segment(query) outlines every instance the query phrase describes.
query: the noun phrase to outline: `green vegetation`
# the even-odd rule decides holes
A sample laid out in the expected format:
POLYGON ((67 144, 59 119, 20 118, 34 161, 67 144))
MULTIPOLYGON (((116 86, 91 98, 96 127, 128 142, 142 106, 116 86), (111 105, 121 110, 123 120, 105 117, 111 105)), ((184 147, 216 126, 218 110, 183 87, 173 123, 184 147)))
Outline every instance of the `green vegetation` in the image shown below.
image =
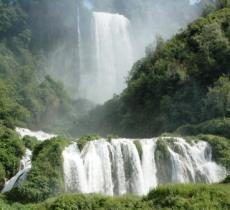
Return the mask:
POLYGON ((230 173, 230 143, 229 139, 227 139, 223 137, 216 136, 210 135, 201 135, 197 137, 200 139, 206 141, 211 145, 213 153, 213 159, 218 163, 226 167, 229 173, 230 173))
POLYGON ((142 156, 143 152, 141 144, 139 140, 134 140, 134 142, 133 142, 137 149, 140 159, 142 159, 142 156))
POLYGON ((190 125, 186 125, 178 128, 175 133, 183 135, 190 135, 207 134, 211 134, 225 137, 229 139, 230 139, 230 118, 227 118, 223 119, 214 119, 203 122, 199 124, 190 125))
POLYGON ((175 185, 163 186, 149 193, 146 199, 151 201, 155 209, 161 209, 168 210, 172 209, 177 210, 194 210, 205 209, 220 210, 218 209, 226 210, 230 208, 230 185, 200 185, 175 185))
POLYGON ((43 210, 73 210, 77 209, 82 210, 153 210, 168 210, 172 209, 177 210, 200 210, 198 209, 227 210, 230 208, 230 185, 228 184, 202 185, 204 184, 187 184, 185 185, 168 185, 162 186, 152 191, 145 197, 124 196, 120 197, 110 197, 98 195, 92 195, 70 194, 62 195, 56 198, 49 199, 42 203, 31 205, 24 205, 17 203, 10 205, 4 197, 0 197, 0 204, 1 208, 5 208, 11 210, 32 210, 36 209, 43 210))
POLYGON ((170 162, 170 157, 169 152, 167 148, 168 145, 170 145, 170 141, 174 141, 174 139, 172 138, 164 139, 166 138, 159 138, 158 142, 157 140, 157 145, 155 153, 155 157, 157 165, 158 170, 157 171, 157 177, 159 177, 159 180, 157 180, 161 183, 167 183, 167 180, 170 180, 172 168, 171 169, 172 164, 170 162), (168 167, 164 167, 165 165, 170 166, 168 167))
POLYGON ((230 83, 229 78, 230 68, 230 38, 229 34, 230 26, 230 8, 224 8, 211 13, 206 17, 202 17, 188 26, 182 33, 178 34, 169 41, 164 41, 160 38, 157 39, 157 45, 155 49, 148 48, 146 56, 134 65, 127 80, 127 87, 121 95, 115 97, 104 105, 98 107, 82 120, 76 122, 70 131, 74 134, 79 134, 99 132, 100 135, 106 135, 109 133, 115 133, 121 136, 140 138, 156 136, 164 132, 172 132, 182 125, 189 124, 197 124, 215 118, 226 118, 230 117, 229 108, 229 89, 230 83))
POLYGON ((18 168, 20 164, 20 160, 24 153, 25 149, 24 145, 22 141, 17 135, 14 131, 5 127, 0 125, 0 190, 4 186, 5 180, 10 178, 16 174, 18 170, 18 168))
POLYGON ((65 195, 57 199, 54 203, 50 205, 49 209, 55 210, 64 209, 73 210, 77 209, 88 210, 108 210, 106 209, 115 210, 146 210, 151 209, 147 202, 142 202, 141 198, 129 196, 119 197, 115 198, 97 195, 65 195))
MULTIPOLYGON (((211 12, 217 8, 207 8, 204 16, 188 26, 186 30, 167 41, 157 38, 157 44, 155 49, 148 47, 146 57, 140 60, 134 65, 127 81, 128 86, 122 94, 114 97, 103 106, 98 106, 86 116, 79 120, 75 120, 82 114, 78 114, 79 107, 89 103, 83 100, 77 102, 72 100, 65 91, 62 84, 53 80, 50 76, 41 76, 40 69, 46 68, 44 59, 55 44, 62 41, 62 37, 66 30, 59 27, 60 19, 60 10, 55 9, 55 15, 51 18, 46 10, 47 6, 59 4, 61 1, 32 0, 28 2, 23 0, 0 0, 0 189, 4 186, 5 180, 11 178, 18 170, 20 160, 26 148, 33 150, 32 168, 28 174, 26 181, 10 192, 0 196, 0 209, 32 209, 55 210, 68 209, 128 210, 179 209, 230 209, 230 195, 229 176, 219 185, 175 185, 163 186, 152 191, 144 198, 139 197, 127 196, 113 198, 100 195, 85 195, 75 194, 59 195, 64 192, 64 186, 62 150, 71 142, 64 138, 55 138, 50 141, 39 142, 35 139, 30 137, 19 138, 13 130, 15 125, 26 126, 64 133, 70 133, 75 136, 98 132, 104 136, 113 133, 121 136, 136 137, 150 137, 158 135, 163 132, 173 132, 185 135, 193 135, 210 143, 213 150, 213 159, 224 166, 230 171, 230 42, 230 0, 222 0, 216 5, 219 10, 211 12), (54 23, 51 30, 49 22, 54 23), (39 203, 26 205, 22 203, 39 203), (44 15, 38 16, 42 10, 44 15)), ((168 139, 163 138, 157 143, 156 156, 161 182, 165 182, 171 172, 170 168, 161 167, 168 161, 167 141, 172 141, 173 137, 168 139)), ((95 135, 81 137, 77 142, 81 151, 87 142, 101 138, 95 135)), ((143 152, 138 141, 133 141, 141 157, 143 152)), ((84 107, 85 111, 90 109, 90 107, 84 107)))
POLYGON ((230 184, 230 176, 225 177, 227 178, 221 183, 226 184, 230 184))
POLYGON ((36 146, 40 143, 35 137, 25 136, 22 140, 26 148, 30 149, 32 152, 34 150, 36 146))
POLYGON ((77 140, 77 144, 80 151, 81 151, 88 142, 100 139, 101 138, 100 136, 95 134, 96 135, 92 135, 84 136, 82 137, 77 140))
POLYGON ((34 202, 38 202, 48 198, 49 197, 54 196, 64 191, 64 184, 63 167, 62 152, 69 142, 68 140, 60 138, 55 138, 49 141, 46 141, 36 146, 33 152, 32 163, 33 166, 29 173, 28 173, 26 181, 22 183, 19 187, 15 188, 7 194, 8 199, 14 201, 18 201, 23 203, 34 202))
MULTIPOLYGON (((73 101, 64 89, 62 84, 53 80, 50 76, 44 75, 44 71, 47 67, 45 58, 49 52, 62 35, 61 33, 57 33, 56 37, 50 36, 51 32, 50 25, 50 15, 39 16, 35 14, 42 9, 44 11, 40 13, 45 15, 46 7, 51 3, 57 6, 56 2, 38 1, 33 0, 29 2, 18 0, 11 1, 7 0, 0 0, 0 96, 0 123, 10 127, 17 125, 29 127, 36 129, 37 128, 58 133, 66 133, 67 130, 78 115, 79 104, 87 104, 87 102, 79 102, 73 101), (49 46, 46 41, 50 42, 49 46)), ((60 31, 60 20, 55 26, 53 25, 52 30, 60 31)))

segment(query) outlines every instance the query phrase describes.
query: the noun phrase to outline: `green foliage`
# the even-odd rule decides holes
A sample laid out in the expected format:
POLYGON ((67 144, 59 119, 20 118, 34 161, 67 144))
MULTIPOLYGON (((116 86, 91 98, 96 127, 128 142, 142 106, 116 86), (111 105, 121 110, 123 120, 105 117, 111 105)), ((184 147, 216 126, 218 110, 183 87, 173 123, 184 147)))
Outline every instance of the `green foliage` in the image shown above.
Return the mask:
POLYGON ((229 139, 227 139, 223 137, 216 136, 210 135, 199 135, 198 138, 199 139, 206 141, 211 145, 213 154, 213 159, 218 163, 226 167, 229 173, 230 171, 230 143, 229 139))
POLYGON ((0 163, 0 188, 2 188, 4 186, 5 182, 6 173, 5 170, 4 165, 3 167, 2 163, 0 163))
POLYGON ((227 176, 223 182, 221 183, 226 184, 230 184, 230 176, 227 176))
POLYGON ((230 1, 228 0, 218 0, 219 6, 221 8, 230 7, 230 1))
POLYGON ((8 199, 14 201, 18 201, 23 203, 34 202, 38 202, 47 199, 48 197, 57 195, 59 193, 64 192, 63 162, 62 157, 62 152, 69 142, 68 140, 60 138, 53 138, 55 139, 45 141, 42 143, 36 146, 33 153, 32 162, 33 167, 28 174, 26 181, 22 183, 19 187, 15 188, 7 194, 8 199))
POLYGON ((213 88, 209 88, 205 102, 205 104, 207 107, 206 109, 210 112, 208 113, 213 113, 218 116, 222 116, 224 118, 228 115, 229 117, 230 109, 230 82, 229 77, 226 77, 222 76, 216 81, 213 88))
POLYGON ((8 85, 0 78, 0 96, 1 94, 0 103, 0 122, 4 124, 9 127, 12 127, 16 120, 24 120, 27 118, 28 114, 27 110, 23 107, 15 100, 14 95, 14 90, 8 85))
POLYGON ((228 114, 226 102, 227 98, 220 95, 224 92, 227 94, 228 86, 227 76, 230 72, 230 37, 229 35, 230 11, 229 7, 210 13, 207 17, 203 17, 192 23, 182 33, 178 34, 170 40, 165 42, 159 38, 155 50, 148 49, 146 57, 138 61, 133 67, 127 81, 128 86, 121 95, 115 97, 102 106, 98 107, 83 119, 77 122, 73 128, 73 134, 80 134, 97 132, 101 135, 106 135, 109 133, 115 133, 121 136, 138 138, 156 136, 163 132, 172 132, 177 128, 186 124, 196 124, 209 119, 221 117, 228 114), (211 106, 214 110, 210 113, 211 106), (79 129, 74 130, 77 126, 79 129), (220 107, 221 104, 225 106, 220 107))
POLYGON ((76 209, 83 210, 146 210, 163 209, 168 210, 172 209, 179 210, 189 210, 210 209, 217 210, 221 209, 225 210, 229 209, 230 205, 230 185, 226 184, 205 185, 201 184, 188 184, 180 185, 167 185, 163 186, 151 191, 145 198, 130 196, 114 197, 110 197, 99 195, 93 195, 71 194, 62 195, 56 198, 49 199, 42 203, 31 205, 24 205, 16 203, 10 206, 7 202, 4 197, 0 198, 0 206, 10 210, 32 210, 36 209, 43 210, 74 210, 76 209))
POLYGON ((80 150, 81 151, 88 142, 100 139, 101 138, 100 136, 95 134, 96 135, 92 135, 84 136, 78 139, 77 142, 78 147, 80 150))
POLYGON ((112 197, 108 197, 97 195, 65 195, 57 199, 54 203, 50 205, 49 209, 52 210, 59 210, 64 209, 73 210, 77 209, 82 210, 148 210, 152 209, 148 203, 149 202, 143 202, 140 198, 128 196, 114 198, 112 197))
POLYGON ((25 18, 25 15, 18 4, 16 5, 10 3, 10 1, 6 1, 2 0, 0 2, 0 31, 1 35, 0 36, 0 40, 2 37, 2 35, 15 35, 15 31, 17 34, 17 27, 20 26, 22 30, 24 25, 23 22, 25 18))
POLYGON ((188 135, 208 134, 210 134, 222 136, 227 138, 230 139, 230 118, 226 118, 224 119, 214 119, 203 122, 199 124, 189 125, 182 126, 177 129, 175 133, 183 135, 183 136, 188 135))
POLYGON ((4 184, 4 178, 8 179, 15 175, 17 173, 19 165, 20 165, 20 160, 24 153, 25 149, 25 148, 21 139, 19 139, 19 138, 15 132, 10 129, 0 125, 0 188, 2 188, 4 184))
MULTIPOLYGON (((48 49, 44 52, 43 48, 51 48, 51 45, 57 44, 58 40, 48 34, 53 30, 57 32, 57 36, 62 36, 60 21, 54 20, 51 31, 49 23, 52 18, 47 12, 47 15, 38 15, 38 11, 44 14, 47 6, 52 4, 56 10, 60 5, 61 0, 58 3, 50 1, 37 1, 33 0, 28 2, 23 0, 16 0, 12 1, 6 0, 0 0, 0 96, 0 122, 9 127, 19 125, 47 130, 51 130, 57 133, 65 133, 77 116, 79 107, 68 95, 65 91, 63 85, 44 75, 41 70, 47 68, 44 58, 49 51, 48 49), (52 42, 49 46, 44 40, 52 42), (54 26, 54 22, 58 23, 54 26), (44 77, 40 77, 42 73, 44 77), (41 24, 42 28, 39 28, 41 24), (34 48, 36 45, 36 51, 34 48), (41 36, 43 36, 41 41, 41 36)), ((60 19, 60 11, 52 11, 57 15, 54 17, 60 19)), ((67 5, 72 5, 73 2, 67 5)), ((66 4, 62 3, 63 7, 66 4)))
POLYGON ((226 210, 230 208, 230 185, 201 185, 195 184, 197 185, 174 185, 164 186, 160 187, 155 190, 151 191, 148 195, 146 199, 151 201, 153 205, 156 209, 163 209, 168 210, 172 209, 177 210, 191 210, 208 209, 217 210, 221 209, 226 210))
POLYGON ((157 142, 157 144, 155 152, 155 158, 158 170, 157 171, 157 177, 159 177, 159 183, 167 183, 169 179, 170 180, 172 168, 171 169, 172 164, 170 162, 170 155, 168 149, 168 145, 170 145, 170 141, 171 142, 175 140, 172 138, 164 139, 166 138, 159 138, 157 142), (164 167, 167 165, 169 167, 164 167))
POLYGON ((13 204, 7 201, 6 197, 4 195, 0 195, 0 209, 3 210, 46 210, 45 208, 45 204, 31 205, 25 205, 18 203, 13 203, 13 204))
POLYGON ((26 148, 30 149, 32 152, 39 143, 40 145, 40 143, 35 137, 25 136, 22 140, 26 148))

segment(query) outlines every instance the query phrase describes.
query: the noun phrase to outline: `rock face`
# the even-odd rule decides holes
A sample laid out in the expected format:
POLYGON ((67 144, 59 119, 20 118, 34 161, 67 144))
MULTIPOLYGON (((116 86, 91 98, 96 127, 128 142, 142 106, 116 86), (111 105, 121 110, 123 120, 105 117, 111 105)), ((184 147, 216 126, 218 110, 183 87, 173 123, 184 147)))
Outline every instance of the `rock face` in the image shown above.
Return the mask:
POLYGON ((120 139, 113 139, 109 142, 104 139, 88 142, 84 147, 82 151, 79 150, 76 143, 71 144, 63 151, 64 167, 65 188, 67 192, 100 193, 110 195, 120 195, 128 193, 132 193, 138 195, 143 195, 148 193, 150 189, 154 188, 158 185, 166 183, 194 183, 198 182, 209 183, 214 183, 223 180, 226 176, 226 169, 212 161, 212 151, 210 146, 207 142, 201 141, 187 143, 185 139, 179 138, 162 137, 157 139, 144 139, 140 140, 120 139), (141 153, 137 150, 136 142, 139 141, 141 148, 141 153))

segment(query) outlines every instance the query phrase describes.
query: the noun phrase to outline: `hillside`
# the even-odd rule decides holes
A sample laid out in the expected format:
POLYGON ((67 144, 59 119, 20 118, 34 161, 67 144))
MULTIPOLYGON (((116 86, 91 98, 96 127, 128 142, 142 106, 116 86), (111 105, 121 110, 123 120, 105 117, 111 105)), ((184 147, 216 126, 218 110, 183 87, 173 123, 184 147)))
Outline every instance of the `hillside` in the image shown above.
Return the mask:
POLYGON ((8 126, 13 127, 16 125, 25 126, 36 129, 52 130, 53 132, 64 133, 66 127, 70 126, 73 120, 82 113, 86 112, 92 105, 85 100, 75 101, 69 96, 64 88, 62 83, 56 81, 44 72, 47 67, 47 62, 46 58, 53 45, 58 43, 62 36, 62 33, 57 33, 55 37, 53 35, 52 42, 49 36, 56 31, 61 30, 54 24, 53 28, 49 30, 49 25, 43 25, 43 28, 39 28, 42 22, 50 22, 52 17, 46 16, 41 16, 37 17, 35 11, 45 10, 46 5, 42 0, 41 2, 31 1, 29 4, 22 0, 16 1, 0 1, 0 90, 1 95, 0 102, 0 109, 1 123, 8 126), (41 30, 46 31, 44 34, 41 30))
POLYGON ((122 136, 131 137, 149 137, 158 135, 163 132, 172 132, 179 127, 188 124, 197 124, 207 120, 219 118, 222 119, 230 117, 229 106, 229 100, 230 82, 229 78, 230 68, 230 8, 224 8, 210 14, 206 17, 202 17, 188 26, 186 30, 178 34, 170 40, 165 41, 158 36, 156 49, 148 48, 146 57, 136 62, 131 71, 127 80, 128 87, 124 90, 122 94, 116 96, 102 106, 99 106, 88 115, 80 121, 77 121, 70 132, 77 135, 81 135, 87 133, 98 133, 102 135, 106 135, 112 133, 122 136))

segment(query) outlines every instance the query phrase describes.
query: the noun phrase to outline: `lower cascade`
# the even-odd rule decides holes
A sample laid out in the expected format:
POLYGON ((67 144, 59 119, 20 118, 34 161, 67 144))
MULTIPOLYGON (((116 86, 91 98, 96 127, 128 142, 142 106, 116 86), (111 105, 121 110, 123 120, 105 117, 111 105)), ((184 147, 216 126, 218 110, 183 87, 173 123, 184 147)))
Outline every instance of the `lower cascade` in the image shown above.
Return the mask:
POLYGON ((161 184, 170 183, 195 183, 199 182, 206 183, 214 183, 223 180, 227 174, 225 168, 212 161, 212 151, 211 147, 207 142, 201 141, 192 141, 188 143, 185 139, 181 138, 162 137, 160 138, 136 140, 124 139, 114 139, 110 140, 102 139, 88 142, 80 152, 76 142, 70 145, 63 150, 65 188, 66 192, 93 193, 99 193, 109 195, 121 195, 129 193, 140 195, 145 195, 152 189, 161 184))
POLYGON ((26 176, 28 172, 31 168, 32 166, 31 161, 32 151, 28 149, 27 148, 25 154, 22 158, 20 162, 20 169, 16 175, 11 178, 11 179, 6 182, 4 188, 2 190, 3 193, 8 192, 13 189, 13 188, 17 186, 26 179, 26 176))

